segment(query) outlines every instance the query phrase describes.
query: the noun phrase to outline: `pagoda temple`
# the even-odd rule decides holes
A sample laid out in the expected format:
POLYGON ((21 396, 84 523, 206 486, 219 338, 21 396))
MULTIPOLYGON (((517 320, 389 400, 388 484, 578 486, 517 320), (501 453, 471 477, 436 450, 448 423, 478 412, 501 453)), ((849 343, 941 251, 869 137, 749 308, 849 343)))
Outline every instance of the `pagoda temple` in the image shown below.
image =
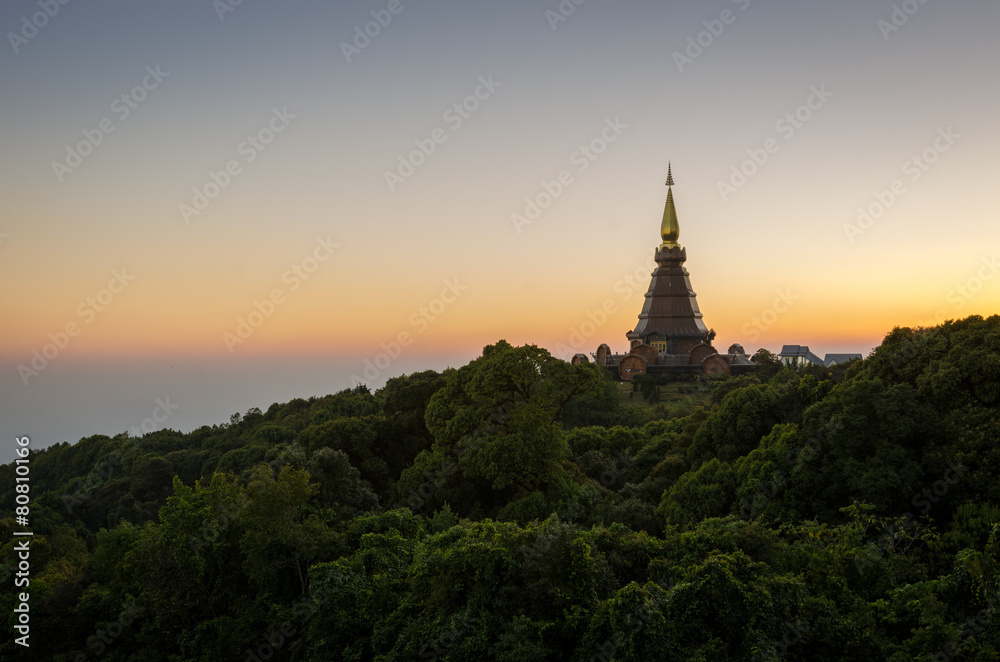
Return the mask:
MULTIPOLYGON (((739 344, 732 345, 725 354, 721 354, 711 345, 717 334, 706 327, 686 267, 686 249, 679 244, 680 227, 672 190, 673 184, 672 167, 668 166, 666 185, 668 189, 660 230, 661 243, 655 253, 656 264, 635 329, 625 334, 631 346, 628 354, 613 354, 607 344, 601 345, 593 356, 596 362, 612 371, 618 379, 628 381, 640 374, 741 374, 756 368, 739 344)), ((585 355, 579 353, 572 362, 590 362, 585 355)))

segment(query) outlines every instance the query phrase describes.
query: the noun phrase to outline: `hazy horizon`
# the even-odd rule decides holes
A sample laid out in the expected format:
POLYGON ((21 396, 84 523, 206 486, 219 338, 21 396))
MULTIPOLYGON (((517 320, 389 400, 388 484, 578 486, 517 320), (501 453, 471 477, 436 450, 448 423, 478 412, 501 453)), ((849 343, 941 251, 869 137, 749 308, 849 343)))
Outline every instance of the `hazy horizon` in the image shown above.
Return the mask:
MULTIPOLYGON (((668 7, 652 2, 421 2, 382 0, 360 5, 308 1, 282 6, 259 2, 89 3, 17 0, 0 7, 0 57, 3 217, 0 221, 0 278, 8 284, 0 310, 2 418, 36 447, 139 427, 167 397, 176 410, 156 425, 187 431, 273 402, 338 392, 404 334, 405 346, 370 383, 374 389, 396 374, 463 365, 499 339, 591 354, 601 342, 624 352, 647 286, 663 207, 668 160, 693 289, 718 349, 808 345, 816 353, 870 352, 892 328, 1000 312, 997 206, 993 193, 1000 93, 990 81, 1000 48, 993 34, 1000 7, 986 2, 822 2, 686 1, 668 7)), ((13 459, 13 445, 4 444, 0 461, 13 459)))

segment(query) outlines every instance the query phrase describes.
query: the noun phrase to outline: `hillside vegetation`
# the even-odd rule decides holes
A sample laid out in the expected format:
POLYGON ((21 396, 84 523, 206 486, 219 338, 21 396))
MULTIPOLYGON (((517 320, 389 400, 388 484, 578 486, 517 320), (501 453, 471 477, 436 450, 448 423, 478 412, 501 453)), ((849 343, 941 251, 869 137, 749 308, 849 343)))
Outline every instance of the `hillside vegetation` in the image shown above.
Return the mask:
POLYGON ((289 660, 609 661, 692 660, 1000 660, 1000 317, 957 320, 932 329, 894 329, 868 358, 837 370, 794 370, 769 363, 754 376, 723 379, 689 389, 690 401, 647 405, 656 384, 637 382, 633 407, 597 366, 565 364, 541 348, 497 342, 460 369, 399 376, 373 395, 366 387, 249 411, 225 423, 184 433, 164 429, 138 438, 94 436, 31 453, 31 587, 14 589, 14 466, 0 466, 3 602, 13 632, 16 590, 31 592, 31 650, 6 640, 0 647, 3 659, 125 662, 289 660))

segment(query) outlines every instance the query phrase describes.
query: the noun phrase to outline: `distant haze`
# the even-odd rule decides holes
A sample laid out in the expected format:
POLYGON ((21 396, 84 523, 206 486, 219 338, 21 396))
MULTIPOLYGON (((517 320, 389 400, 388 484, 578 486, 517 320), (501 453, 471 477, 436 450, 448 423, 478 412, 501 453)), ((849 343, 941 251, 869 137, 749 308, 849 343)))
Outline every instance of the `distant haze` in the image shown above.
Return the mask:
POLYGON ((590 353, 602 342, 624 351, 649 279, 671 159, 683 246, 700 307, 720 349, 809 345, 814 352, 869 352, 892 327, 1000 311, 996 177, 1000 5, 973 1, 911 3, 902 15, 895 2, 691 1, 486 2, 480 0, 275 3, 247 0, 225 12, 208 0, 163 3, 71 2, 38 19, 38 3, 18 0, 0 6, 0 139, 2 146, 0 413, 6 429, 0 460, 10 460, 14 435, 32 435, 35 447, 138 427, 168 395, 179 408, 158 425, 186 430, 277 401, 341 391, 384 353, 373 387, 403 372, 463 365, 496 339, 590 353))

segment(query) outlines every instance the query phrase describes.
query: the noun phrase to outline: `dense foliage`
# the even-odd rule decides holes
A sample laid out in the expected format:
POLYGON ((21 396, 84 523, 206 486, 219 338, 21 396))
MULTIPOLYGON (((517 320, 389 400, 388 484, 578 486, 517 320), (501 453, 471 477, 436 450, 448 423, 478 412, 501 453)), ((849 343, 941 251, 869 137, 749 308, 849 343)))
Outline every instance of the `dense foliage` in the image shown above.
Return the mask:
MULTIPOLYGON (((31 650, 4 641, 0 656, 70 662, 89 660, 160 662, 186 660, 569 660, 1000 660, 1000 317, 974 317, 929 329, 894 329, 868 358, 834 370, 781 368, 772 362, 754 376, 713 381, 709 396, 679 408, 645 404, 662 386, 649 380, 635 384, 644 394, 631 401, 594 365, 572 366, 533 346, 514 347, 501 340, 463 368, 398 377, 374 394, 364 388, 271 406, 186 434, 164 429, 138 438, 95 436, 32 453, 31 650)), ((14 468, 7 464, 2 475, 3 605, 13 627, 14 468)))

